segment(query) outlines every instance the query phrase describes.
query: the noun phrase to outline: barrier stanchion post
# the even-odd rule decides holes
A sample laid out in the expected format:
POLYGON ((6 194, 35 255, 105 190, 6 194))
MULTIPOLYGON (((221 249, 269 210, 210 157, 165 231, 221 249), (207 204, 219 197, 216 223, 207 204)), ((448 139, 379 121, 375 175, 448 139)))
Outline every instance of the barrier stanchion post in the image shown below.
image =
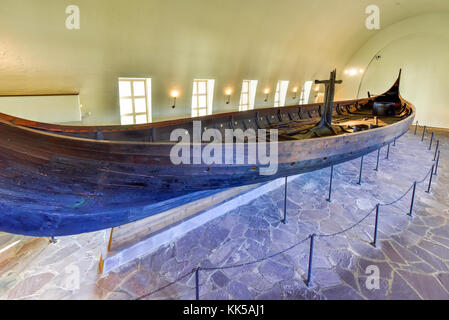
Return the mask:
POLYGON ((433 164, 431 169, 429 181, 427 193, 430 193, 432 181, 434 169, 435 168, 435 164, 433 164))
POLYGON ((436 161, 437 154, 439 150, 439 148, 440 140, 437 140, 435 151, 434 157, 433 161, 436 161))
POLYGON ((287 222, 287 218, 286 220, 287 214, 287 197, 288 187, 287 189, 288 183, 288 176, 286 176, 285 179, 284 197, 284 216, 282 220, 280 221, 284 224, 288 223, 287 222))
POLYGON ((393 146, 396 146, 396 137, 394 140, 393 146))
POLYGON ((440 154, 440 150, 439 149, 437 158, 436 163, 434 175, 437 175, 437 173, 439 165, 440 154))
POLYGON ((195 276, 196 292, 196 301, 199 301, 200 300, 199 296, 200 298, 199 291, 199 272, 200 268, 197 268, 195 271, 195 276))
POLYGON ((433 142, 434 136, 434 132, 432 132, 431 138, 429 146, 429 150, 431 150, 433 142))
POLYGON ((411 202, 410 211, 408 215, 411 217, 413 213, 414 203, 416 191, 417 182, 415 181, 413 185, 412 199, 411 202))
POLYGON ((104 260, 102 256, 103 255, 100 255, 99 266, 98 270, 100 275, 102 275, 104 270, 104 260))
POLYGON ((389 159, 390 149, 390 142, 388 145, 386 159, 388 160, 389 159))
POLYGON ((379 166, 380 152, 381 148, 379 148, 378 151, 377 155, 377 159, 376 168, 375 167, 374 171, 378 171, 379 170, 379 166))
POLYGON ((331 169, 330 176, 329 191, 329 195, 327 201, 330 202, 331 202, 332 189, 333 177, 334 170, 334 166, 332 164, 331 169))
POLYGON ((112 240, 114 229, 115 228, 111 228, 110 236, 109 239, 108 248, 108 252, 112 251, 111 250, 112 244, 112 240))
POLYGON ((415 129, 414 134, 415 136, 417 133, 418 125, 418 121, 416 121, 415 129))
POLYGON ((375 224, 374 235, 372 244, 375 248, 377 244, 377 242, 378 227, 379 215, 379 210, 380 204, 378 204, 377 203, 376 208, 375 224))
POLYGON ((426 131, 426 126, 424 126, 423 130, 422 137, 421 141, 424 141, 424 139, 426 131))
POLYGON ((363 166, 364 156, 362 156, 361 159, 360 169, 359 178, 358 184, 361 185, 362 181, 362 176, 363 166))
POLYGON ((315 234, 312 234, 310 237, 310 246, 309 257, 308 274, 306 282, 307 287, 309 287, 311 283, 312 275, 313 254, 314 246, 315 234))

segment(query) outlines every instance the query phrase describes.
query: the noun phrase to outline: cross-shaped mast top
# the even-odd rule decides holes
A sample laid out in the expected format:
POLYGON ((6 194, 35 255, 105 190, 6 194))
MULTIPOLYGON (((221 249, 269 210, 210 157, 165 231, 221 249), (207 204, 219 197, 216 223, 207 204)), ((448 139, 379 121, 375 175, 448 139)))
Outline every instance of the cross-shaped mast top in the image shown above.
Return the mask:
POLYGON ((317 137, 333 135, 337 134, 332 125, 332 118, 333 106, 335 90, 335 84, 340 84, 344 81, 340 80, 336 80, 336 70, 333 70, 330 74, 330 80, 315 80, 315 84, 325 84, 325 94, 324 109, 322 113, 320 122, 316 124, 316 126, 309 131, 305 138, 317 137))
POLYGON ((344 81, 340 80, 336 80, 336 70, 334 69, 330 74, 330 80, 315 80, 315 84, 325 84, 325 93, 324 110, 321 121, 319 125, 327 127, 332 130, 332 116, 333 106, 335 91, 335 84, 340 84, 344 81))

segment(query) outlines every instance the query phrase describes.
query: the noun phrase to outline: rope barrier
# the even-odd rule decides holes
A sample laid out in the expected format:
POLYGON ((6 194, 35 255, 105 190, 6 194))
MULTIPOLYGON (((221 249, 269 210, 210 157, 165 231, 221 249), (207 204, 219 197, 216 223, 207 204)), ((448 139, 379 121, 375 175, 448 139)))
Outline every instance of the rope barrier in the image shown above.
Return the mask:
POLYGON ((374 207, 370 212, 359 221, 350 227, 339 232, 332 234, 317 234, 316 236, 320 238, 324 238, 333 237, 347 232, 361 224, 364 220, 365 220, 375 211, 376 207, 374 207))
MULTIPOLYGON (((195 273, 197 276, 199 271, 211 271, 224 270, 242 267, 259 263, 283 254, 304 243, 310 239, 314 237, 323 238, 329 238, 337 236, 345 233, 353 229, 358 226, 369 217, 375 210, 378 214, 378 207, 383 206, 381 207, 391 206, 397 203, 406 197, 410 191, 414 188, 415 184, 420 184, 427 180, 428 176, 433 173, 433 166, 432 168, 423 179, 416 182, 402 195, 394 201, 387 203, 379 204, 374 207, 371 211, 360 220, 354 224, 347 228, 341 231, 331 234, 316 234, 310 235, 302 240, 287 248, 283 250, 266 257, 244 263, 233 265, 218 267, 199 267, 158 289, 140 297, 136 300, 141 300, 165 289, 174 284, 195 273)), ((307 282, 310 282, 310 271, 311 265, 309 265, 309 276, 307 282)), ((197 282, 197 299, 198 297, 198 283, 197 282)), ((308 263, 311 264, 311 261, 308 263)))
POLYGON ((413 184, 402 196, 395 200, 389 203, 379 204, 381 206, 390 206, 395 204, 400 201, 413 189, 413 184))
POLYGON ((427 181, 427 179, 432 172, 433 172, 432 168, 422 180, 418 181, 417 180, 417 184, 423 183, 426 179, 427 181))
POLYGON ((161 291, 191 275, 200 271, 210 271, 223 270, 241 267, 254 264, 259 263, 280 255, 304 243, 312 237, 308 235, 308 237, 293 245, 281 251, 266 257, 257 260, 235 265, 229 266, 210 268, 204 268, 200 267, 182 276, 162 287, 145 295, 139 297, 135 300, 141 300, 152 295, 161 291))
POLYGON ((149 293, 145 295, 139 297, 135 300, 141 300, 161 291, 182 280, 188 276, 192 275, 196 271, 195 269, 190 272, 180 277, 164 286, 149 293))
POLYGON ((254 261, 249 262, 236 265, 220 267, 210 268, 200 268, 200 270, 209 271, 223 270, 241 267, 258 263, 262 262, 280 255, 304 243, 311 238, 310 234, 308 237, 302 240, 288 248, 276 253, 254 261))

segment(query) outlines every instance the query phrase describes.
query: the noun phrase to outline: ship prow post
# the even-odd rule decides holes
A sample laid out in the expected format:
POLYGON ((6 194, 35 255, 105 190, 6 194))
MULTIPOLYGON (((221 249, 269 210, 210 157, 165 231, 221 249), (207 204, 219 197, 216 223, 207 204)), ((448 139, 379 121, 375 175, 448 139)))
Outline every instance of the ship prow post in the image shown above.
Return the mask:
POLYGON ((400 91, 400 80, 401 82, 402 69, 400 69, 398 78, 390 89, 383 94, 376 97, 372 100, 373 114, 376 116, 393 116, 401 113, 402 108, 401 104, 400 91))

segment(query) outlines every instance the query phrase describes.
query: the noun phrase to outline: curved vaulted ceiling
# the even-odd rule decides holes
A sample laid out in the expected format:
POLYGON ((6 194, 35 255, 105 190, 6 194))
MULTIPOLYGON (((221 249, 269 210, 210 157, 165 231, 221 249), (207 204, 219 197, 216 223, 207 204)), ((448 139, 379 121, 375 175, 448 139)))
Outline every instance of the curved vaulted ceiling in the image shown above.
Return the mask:
POLYGON ((374 4, 379 6, 382 28, 409 17, 425 13, 449 10, 449 1, 445 0, 306 0, 119 0, 95 1, 89 0, 60 1, 56 0, 1 0, 0 8, 0 94, 50 94, 79 92, 83 109, 93 114, 85 121, 93 123, 119 122, 117 77, 152 77, 153 119, 190 115, 192 78, 216 78, 214 113, 230 109, 223 97, 223 89, 232 86, 237 93, 233 96, 231 105, 238 105, 240 87, 242 79, 258 79, 260 84, 255 106, 262 106, 264 97, 261 89, 267 87, 273 88, 277 80, 284 79, 300 87, 305 80, 327 77, 330 70, 335 67, 341 70, 360 47, 378 32, 365 28, 365 7, 374 4), (71 4, 77 4, 81 11, 81 30, 66 30, 66 7, 71 4), (171 110, 169 92, 174 87, 181 91, 177 109, 171 110))

